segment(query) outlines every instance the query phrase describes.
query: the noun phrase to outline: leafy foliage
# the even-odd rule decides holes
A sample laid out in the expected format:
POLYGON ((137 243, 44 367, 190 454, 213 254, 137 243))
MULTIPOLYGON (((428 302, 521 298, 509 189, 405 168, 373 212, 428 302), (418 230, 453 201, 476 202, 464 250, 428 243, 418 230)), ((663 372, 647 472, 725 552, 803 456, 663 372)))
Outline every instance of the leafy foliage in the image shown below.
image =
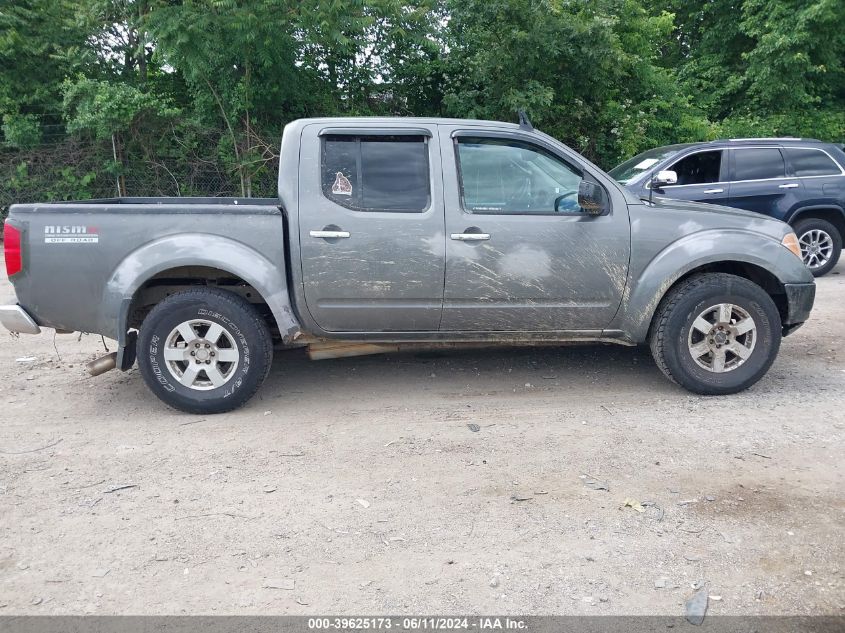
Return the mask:
POLYGON ((678 68, 681 87, 702 109, 709 119, 718 123, 716 129, 726 135, 741 131, 747 136, 798 135, 841 141, 845 133, 845 5, 841 0, 713 0, 705 1, 670 0, 656 2, 657 7, 675 14, 675 34, 665 48, 667 62, 678 68))
POLYGON ((5 114, 3 117, 2 129, 7 145, 12 148, 25 150, 34 148, 41 142, 42 136, 41 127, 38 119, 35 115, 31 114, 22 115, 18 114, 5 114))
POLYGON ((444 115, 514 120, 517 109, 525 109, 535 124, 607 167, 641 150, 661 144, 735 136, 802 135, 841 142, 845 136, 845 3, 840 0, 0 0, 0 211, 11 200, 111 195, 131 189, 135 193, 271 195, 283 124, 297 117, 331 115, 444 115))
POLYGON ((708 124, 685 95, 677 91, 675 71, 659 66, 660 43, 671 37, 673 28, 672 15, 664 12, 652 16, 636 0, 599 0, 583 3, 571 3, 558 0, 453 0, 449 5, 450 82, 446 89, 445 104, 454 115, 484 118, 511 118, 517 109, 525 109, 542 128, 590 156, 610 162, 648 146, 699 137, 708 131, 708 124))
POLYGON ((80 77, 76 81, 66 80, 63 84, 63 105, 67 120, 67 128, 69 132, 89 132, 98 140, 108 139, 117 133, 129 131, 133 126, 137 125, 145 118, 170 118, 179 115, 179 110, 171 106, 166 98, 143 92, 132 85, 84 78, 80 77))
POLYGON ((86 30, 75 18, 75 3, 68 0, 0 0, 0 114, 34 111, 50 114, 58 113, 60 98, 59 89, 65 77, 88 68, 93 53, 86 45, 86 30))

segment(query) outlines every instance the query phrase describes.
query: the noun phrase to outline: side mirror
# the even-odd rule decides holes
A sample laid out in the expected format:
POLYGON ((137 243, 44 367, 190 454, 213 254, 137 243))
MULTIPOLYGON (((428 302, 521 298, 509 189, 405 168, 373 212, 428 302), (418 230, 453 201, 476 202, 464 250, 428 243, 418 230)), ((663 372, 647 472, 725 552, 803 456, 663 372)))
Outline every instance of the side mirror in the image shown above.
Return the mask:
POLYGON ((606 211, 607 206, 604 189, 596 183, 586 180, 582 180, 579 185, 577 202, 579 206, 589 215, 596 216, 601 215, 606 211))
POLYGON ((678 179, 676 171, 668 170, 660 171, 651 179, 650 188, 655 189, 659 189, 664 186, 676 184, 678 179))

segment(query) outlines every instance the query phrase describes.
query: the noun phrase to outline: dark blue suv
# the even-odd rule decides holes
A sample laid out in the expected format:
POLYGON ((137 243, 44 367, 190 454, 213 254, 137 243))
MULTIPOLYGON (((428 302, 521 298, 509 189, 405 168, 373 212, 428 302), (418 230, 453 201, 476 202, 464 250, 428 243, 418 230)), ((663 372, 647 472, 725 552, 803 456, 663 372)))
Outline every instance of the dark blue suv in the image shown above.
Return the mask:
MULTIPOLYGON (((671 145, 646 151, 612 169, 610 175, 645 199, 651 193, 670 198, 725 205, 766 214, 790 224, 799 238, 803 259, 815 276, 824 275, 834 267, 839 259, 845 234, 845 153, 842 146, 809 139, 785 138, 760 138, 722 140, 703 143, 671 145), (662 184, 656 175, 663 171, 675 172, 675 184, 662 184)), ((672 182, 672 174, 662 174, 664 182, 672 182)))

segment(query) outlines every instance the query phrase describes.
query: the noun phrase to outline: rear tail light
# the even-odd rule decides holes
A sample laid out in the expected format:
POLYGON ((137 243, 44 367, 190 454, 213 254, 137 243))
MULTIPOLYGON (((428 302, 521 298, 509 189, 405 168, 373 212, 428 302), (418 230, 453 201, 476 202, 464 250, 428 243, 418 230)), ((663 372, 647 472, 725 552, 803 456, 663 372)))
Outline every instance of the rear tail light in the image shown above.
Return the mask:
POLYGON ((22 270, 21 231, 7 222, 4 228, 4 246, 5 260, 7 276, 10 278, 22 270))

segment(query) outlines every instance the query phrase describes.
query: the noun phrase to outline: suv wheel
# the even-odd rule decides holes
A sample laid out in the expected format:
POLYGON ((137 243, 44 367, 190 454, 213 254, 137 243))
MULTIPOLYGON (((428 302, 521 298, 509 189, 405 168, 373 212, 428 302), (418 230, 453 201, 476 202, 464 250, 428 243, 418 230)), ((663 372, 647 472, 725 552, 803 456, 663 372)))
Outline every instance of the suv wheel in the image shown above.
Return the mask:
POLYGON ((794 228, 801 250, 803 260, 814 276, 819 277, 828 273, 838 262, 842 248, 842 237, 836 227, 828 221, 820 219, 807 219, 797 222, 794 228))
POLYGON ((782 326, 778 310, 770 296, 760 287, 744 278, 722 273, 708 273, 690 277, 671 290, 660 304, 653 322, 649 340, 652 353, 659 368, 670 379, 693 392, 705 395, 735 394, 753 385, 767 372, 777 355, 781 339, 782 326))
POLYGON ((175 293, 158 304, 145 319, 141 327, 137 346, 139 368, 148 387, 165 403, 177 409, 191 413, 208 414, 230 411, 242 405, 254 395, 269 373, 272 357, 272 339, 267 325, 255 308, 242 297, 222 290, 204 288, 175 293))

